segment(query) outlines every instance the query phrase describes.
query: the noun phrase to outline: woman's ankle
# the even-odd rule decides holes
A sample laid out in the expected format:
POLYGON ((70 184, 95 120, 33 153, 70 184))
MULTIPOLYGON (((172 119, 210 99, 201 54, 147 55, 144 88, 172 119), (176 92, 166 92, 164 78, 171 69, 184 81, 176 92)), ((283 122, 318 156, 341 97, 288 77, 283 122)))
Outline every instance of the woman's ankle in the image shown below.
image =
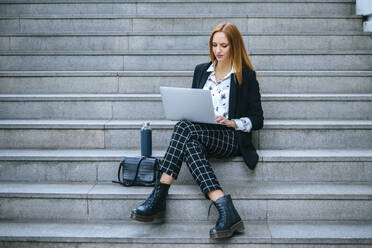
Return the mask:
POLYGON ((224 196, 224 194, 222 190, 218 189, 216 190, 210 191, 208 194, 209 199, 214 202, 220 198, 224 196))
POLYGON ((174 177, 172 175, 174 174, 170 175, 169 175, 164 172, 163 172, 160 179, 160 183, 167 184, 171 185, 173 182, 174 181, 174 177))

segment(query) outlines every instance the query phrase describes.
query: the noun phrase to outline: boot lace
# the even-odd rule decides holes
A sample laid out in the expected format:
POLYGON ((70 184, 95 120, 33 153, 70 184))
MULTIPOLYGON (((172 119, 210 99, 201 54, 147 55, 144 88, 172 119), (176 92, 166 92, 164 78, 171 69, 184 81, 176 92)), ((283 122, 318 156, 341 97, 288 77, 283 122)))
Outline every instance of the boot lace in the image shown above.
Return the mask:
POLYGON ((210 212, 211 208, 213 204, 213 203, 212 201, 209 207, 208 213, 207 220, 209 220, 210 212))
POLYGON ((159 185, 155 185, 155 186, 152 192, 149 197, 145 200, 144 205, 146 205, 152 208, 154 204, 155 200, 156 191, 159 190, 159 188, 158 190, 159 185))
MULTIPOLYGON (((217 220, 217 223, 221 221, 224 222, 225 220, 226 215, 226 211, 221 205, 217 204, 216 203, 216 207, 219 213, 219 216, 217 220)), ((209 220, 210 212, 212 206, 214 202, 212 201, 209 207, 208 212, 207 220, 209 220)))

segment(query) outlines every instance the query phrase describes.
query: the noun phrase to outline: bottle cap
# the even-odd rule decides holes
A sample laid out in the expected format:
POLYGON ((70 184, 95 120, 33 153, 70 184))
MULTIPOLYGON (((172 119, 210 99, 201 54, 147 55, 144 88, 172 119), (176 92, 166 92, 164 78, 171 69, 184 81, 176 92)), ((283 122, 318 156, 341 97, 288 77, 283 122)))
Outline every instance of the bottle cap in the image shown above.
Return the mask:
POLYGON ((149 127, 150 126, 150 122, 149 121, 145 121, 144 123, 143 121, 143 126, 141 127, 149 127))

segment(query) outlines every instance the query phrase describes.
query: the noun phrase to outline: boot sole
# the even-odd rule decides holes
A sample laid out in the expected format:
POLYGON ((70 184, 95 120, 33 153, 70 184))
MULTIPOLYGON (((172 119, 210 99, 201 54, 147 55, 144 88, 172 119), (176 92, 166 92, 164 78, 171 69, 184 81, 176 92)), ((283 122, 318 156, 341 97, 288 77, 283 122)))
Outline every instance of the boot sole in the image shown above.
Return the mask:
POLYGON ((214 232, 210 232, 210 238, 215 239, 219 239, 232 237, 235 232, 239 233, 243 233, 245 228, 244 229, 244 224, 242 220, 239 221, 231 226, 230 228, 226 230, 222 230, 214 232))
POLYGON ((161 211, 163 212, 159 212, 153 215, 149 216, 140 215, 132 213, 131 214, 130 218, 137 221, 144 222, 151 222, 155 220, 156 219, 164 218, 165 211, 161 211))

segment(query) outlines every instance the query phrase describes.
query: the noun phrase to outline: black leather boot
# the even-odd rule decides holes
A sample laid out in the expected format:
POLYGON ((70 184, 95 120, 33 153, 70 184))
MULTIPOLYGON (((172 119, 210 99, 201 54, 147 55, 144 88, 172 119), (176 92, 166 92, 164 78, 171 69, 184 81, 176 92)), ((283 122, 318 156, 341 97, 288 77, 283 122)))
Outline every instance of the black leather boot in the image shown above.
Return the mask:
POLYGON ((219 213, 219 217, 217 221, 215 226, 210 231, 210 238, 216 239, 223 238, 227 238, 233 236, 234 232, 240 232, 240 233, 244 232, 244 224, 234 206, 230 195, 226 195, 218 199, 213 203, 216 207, 219 213))
POLYGON ((131 219, 144 222, 150 222, 158 218, 163 218, 165 213, 166 205, 166 197, 168 193, 170 186, 169 184, 164 184, 157 181, 153 190, 149 197, 139 207, 132 209, 131 214, 131 219))

